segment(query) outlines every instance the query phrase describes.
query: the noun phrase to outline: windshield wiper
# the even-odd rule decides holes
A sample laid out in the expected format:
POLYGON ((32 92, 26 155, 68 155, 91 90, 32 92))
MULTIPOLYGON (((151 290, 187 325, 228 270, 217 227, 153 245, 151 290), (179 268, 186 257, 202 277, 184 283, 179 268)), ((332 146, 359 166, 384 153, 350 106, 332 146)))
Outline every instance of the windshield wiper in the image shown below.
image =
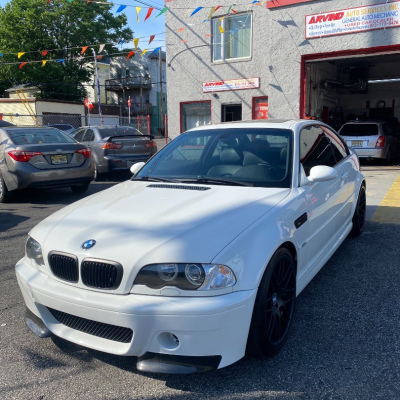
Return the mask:
POLYGON ((203 184, 201 183, 207 184, 207 183, 237 186, 254 186, 252 183, 240 181, 236 181, 223 179, 208 178, 202 177, 197 178, 179 179, 179 182, 187 183, 191 183, 193 182, 203 184))
POLYGON ((171 182, 176 183, 181 181, 171 179, 167 179, 155 177, 144 176, 142 177, 135 177, 131 178, 131 181, 141 181, 160 182, 171 182))

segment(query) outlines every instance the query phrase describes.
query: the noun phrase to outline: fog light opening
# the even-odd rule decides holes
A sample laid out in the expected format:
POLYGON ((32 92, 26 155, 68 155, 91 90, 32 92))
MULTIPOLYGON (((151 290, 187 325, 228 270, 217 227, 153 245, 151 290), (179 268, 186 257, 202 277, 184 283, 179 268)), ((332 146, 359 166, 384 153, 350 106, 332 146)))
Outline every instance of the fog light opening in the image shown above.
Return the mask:
POLYGON ((178 349, 180 345, 180 341, 178 337, 176 335, 169 332, 163 332, 158 335, 158 341, 163 348, 167 350, 174 350, 178 349))

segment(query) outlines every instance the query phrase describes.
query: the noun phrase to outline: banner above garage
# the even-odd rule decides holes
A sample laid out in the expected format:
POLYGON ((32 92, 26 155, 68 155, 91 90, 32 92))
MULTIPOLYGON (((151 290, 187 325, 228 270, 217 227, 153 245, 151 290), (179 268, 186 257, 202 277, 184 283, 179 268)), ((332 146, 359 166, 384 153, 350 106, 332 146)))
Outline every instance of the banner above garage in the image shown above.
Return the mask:
POLYGON ((330 12, 308 15, 305 18, 305 23, 306 39, 345 34, 355 33, 372 30, 396 27, 400 27, 400 1, 394 1, 394 2, 378 4, 334 11, 330 12))

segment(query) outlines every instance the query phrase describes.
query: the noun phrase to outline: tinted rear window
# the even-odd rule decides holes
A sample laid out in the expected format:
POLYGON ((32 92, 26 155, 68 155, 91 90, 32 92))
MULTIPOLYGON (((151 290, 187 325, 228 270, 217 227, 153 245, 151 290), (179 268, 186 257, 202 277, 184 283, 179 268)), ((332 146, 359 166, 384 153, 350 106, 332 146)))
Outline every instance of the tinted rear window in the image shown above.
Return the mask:
POLYGON ((56 129, 10 129, 6 131, 8 135, 14 144, 18 145, 31 144, 40 144, 45 143, 49 144, 56 143, 75 143, 75 140, 70 137, 64 133, 56 129))
POLYGON ((347 124, 342 127, 340 131, 340 135, 343 136, 369 136, 378 135, 378 125, 376 124, 347 124))
POLYGON ((68 130, 73 129, 75 128, 70 125, 60 124, 55 124, 50 126, 52 126, 52 127, 63 130, 68 130))
POLYGON ((104 138, 117 135, 142 135, 142 133, 136 129, 135 128, 127 127, 110 127, 108 128, 99 128, 99 131, 102 138, 104 138))

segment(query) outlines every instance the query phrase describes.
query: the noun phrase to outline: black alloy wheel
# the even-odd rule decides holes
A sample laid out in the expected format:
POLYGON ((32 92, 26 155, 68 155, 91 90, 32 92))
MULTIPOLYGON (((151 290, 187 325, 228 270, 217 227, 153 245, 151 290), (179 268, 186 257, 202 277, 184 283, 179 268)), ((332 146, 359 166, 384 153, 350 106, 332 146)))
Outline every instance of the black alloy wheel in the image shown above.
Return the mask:
POLYGON ((256 299, 250 329, 247 345, 248 354, 258 357, 272 356, 278 353, 285 343, 287 339, 289 330, 292 322, 296 296, 296 267, 292 256, 289 250, 285 248, 280 248, 273 256, 267 267, 261 282, 256 299))
POLYGON ((362 183, 359 193, 355 210, 352 221, 353 225, 352 229, 350 232, 350 236, 359 236, 362 232, 364 230, 366 210, 366 190, 365 183, 362 183))

